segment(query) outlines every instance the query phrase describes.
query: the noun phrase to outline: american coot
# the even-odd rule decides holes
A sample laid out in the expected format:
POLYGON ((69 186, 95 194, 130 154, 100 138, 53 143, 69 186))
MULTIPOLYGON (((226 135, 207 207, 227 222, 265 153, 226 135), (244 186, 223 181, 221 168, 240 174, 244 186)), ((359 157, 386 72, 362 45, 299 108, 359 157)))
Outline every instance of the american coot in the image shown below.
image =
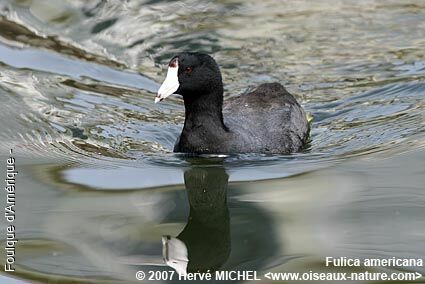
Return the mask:
POLYGON ((168 66, 168 70, 165 80, 159 89, 155 102, 159 102, 172 94, 179 94, 183 96, 185 108, 185 120, 183 130, 174 148, 174 152, 204 154, 257 153, 277 153, 286 154, 302 150, 308 138, 309 128, 305 112, 292 95, 280 83, 266 83, 259 86, 252 92, 239 96, 230 98, 223 103, 223 86, 221 74, 218 66, 214 59, 207 54, 184 52, 173 57, 168 66))

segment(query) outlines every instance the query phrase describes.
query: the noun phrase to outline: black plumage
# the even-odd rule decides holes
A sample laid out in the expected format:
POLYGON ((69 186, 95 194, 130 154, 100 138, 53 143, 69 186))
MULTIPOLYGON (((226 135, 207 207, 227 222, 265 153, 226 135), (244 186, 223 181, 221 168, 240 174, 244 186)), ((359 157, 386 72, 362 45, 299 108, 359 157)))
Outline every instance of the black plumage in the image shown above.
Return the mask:
POLYGON ((205 154, 256 153, 272 153, 287 154, 302 150, 308 138, 309 128, 305 112, 293 96, 280 83, 268 83, 260 85, 252 92, 228 99, 223 102, 223 85, 220 70, 213 58, 206 54, 185 52, 175 56, 172 60, 178 59, 178 78, 179 86, 175 93, 183 96, 185 108, 185 121, 181 135, 175 146, 174 152, 205 154))

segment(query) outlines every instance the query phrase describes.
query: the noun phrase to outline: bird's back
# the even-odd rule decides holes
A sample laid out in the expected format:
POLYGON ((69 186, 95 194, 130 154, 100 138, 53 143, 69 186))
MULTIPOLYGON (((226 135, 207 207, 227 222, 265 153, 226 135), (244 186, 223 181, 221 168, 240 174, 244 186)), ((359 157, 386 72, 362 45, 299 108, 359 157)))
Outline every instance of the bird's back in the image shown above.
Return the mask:
POLYGON ((246 94, 226 100, 223 107, 223 113, 225 124, 233 134, 233 142, 231 147, 233 152, 289 153, 300 151, 303 147, 308 137, 309 128, 305 112, 292 95, 279 83, 267 83, 261 85, 255 90, 246 94))

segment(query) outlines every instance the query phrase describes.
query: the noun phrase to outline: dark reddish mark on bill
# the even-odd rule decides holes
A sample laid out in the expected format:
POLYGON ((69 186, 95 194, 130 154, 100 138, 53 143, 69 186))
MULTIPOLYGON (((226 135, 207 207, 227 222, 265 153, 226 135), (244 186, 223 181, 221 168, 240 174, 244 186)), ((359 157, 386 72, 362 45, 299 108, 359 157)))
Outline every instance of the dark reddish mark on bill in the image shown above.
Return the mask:
POLYGON ((170 63, 169 62, 169 67, 172 67, 173 68, 178 66, 178 59, 177 57, 173 59, 172 59, 170 63))

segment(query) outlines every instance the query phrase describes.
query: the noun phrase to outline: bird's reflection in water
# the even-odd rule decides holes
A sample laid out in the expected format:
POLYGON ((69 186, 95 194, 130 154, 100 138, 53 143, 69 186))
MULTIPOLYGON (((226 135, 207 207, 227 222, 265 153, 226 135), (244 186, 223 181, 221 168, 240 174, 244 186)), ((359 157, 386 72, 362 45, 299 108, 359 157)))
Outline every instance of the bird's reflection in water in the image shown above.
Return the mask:
POLYGON ((204 272, 217 270, 226 262, 229 257, 231 249, 229 211, 227 204, 227 188, 229 176, 222 165, 192 165, 191 169, 186 170, 184 174, 185 185, 187 192, 190 205, 190 211, 188 220, 186 225, 182 231, 177 237, 163 236, 163 256, 166 264, 175 269, 178 273, 183 274, 190 272, 204 272))

